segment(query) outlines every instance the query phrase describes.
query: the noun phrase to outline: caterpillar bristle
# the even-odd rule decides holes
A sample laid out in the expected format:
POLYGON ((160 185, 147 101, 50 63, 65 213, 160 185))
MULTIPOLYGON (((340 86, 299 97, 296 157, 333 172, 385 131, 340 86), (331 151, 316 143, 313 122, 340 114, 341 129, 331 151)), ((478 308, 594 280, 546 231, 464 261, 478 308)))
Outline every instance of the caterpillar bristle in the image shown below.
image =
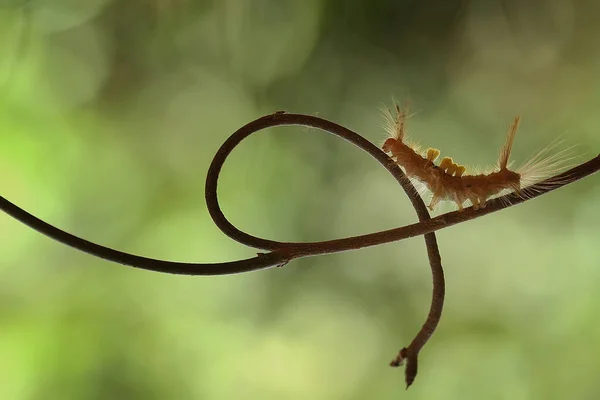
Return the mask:
POLYGON ((386 107, 381 109, 382 114, 384 119, 383 127, 388 136, 397 140, 402 141, 403 137, 404 131, 399 129, 398 119, 397 121, 398 116, 393 114, 389 108, 386 107))
POLYGON ((411 144, 408 140, 405 127, 406 120, 410 118, 416 114, 417 112, 409 113, 409 101, 405 101, 402 107, 397 101, 393 103, 394 105, 393 110, 385 106, 381 108, 381 110, 384 120, 383 128, 390 138, 393 138, 409 146, 418 151, 419 147, 418 144, 411 144))
POLYGON ((555 140, 547 146, 539 151, 532 157, 515 171, 521 176, 521 187, 526 188, 534 185, 553 186, 560 183, 564 183, 565 177, 559 181, 552 181, 548 182, 547 179, 566 170, 574 165, 573 160, 579 158, 574 150, 577 146, 571 146, 562 150, 552 153, 552 151, 562 144, 562 141, 555 140))
POLYGON ((415 190, 415 192, 425 200, 429 200, 432 195, 431 191, 428 188, 425 183, 424 183, 417 179, 413 178, 409 178, 409 179, 413 186, 415 190))
POLYGON ((507 133, 506 141, 504 145, 501 149, 499 155, 498 161, 498 165, 499 169, 506 169, 507 167, 515 137, 521 119, 518 115, 514 120, 507 133))

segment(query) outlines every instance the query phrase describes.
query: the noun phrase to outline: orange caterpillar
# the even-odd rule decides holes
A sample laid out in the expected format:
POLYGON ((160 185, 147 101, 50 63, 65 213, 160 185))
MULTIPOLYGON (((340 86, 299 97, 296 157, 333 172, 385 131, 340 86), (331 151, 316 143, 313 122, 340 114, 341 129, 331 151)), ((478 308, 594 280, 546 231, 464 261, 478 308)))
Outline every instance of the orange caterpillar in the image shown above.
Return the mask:
POLYGON ((552 155, 548 155, 548 151, 557 145, 555 144, 543 149, 517 170, 511 170, 508 163, 516 132, 521 118, 516 116, 508 131, 505 143, 500 151, 497 165, 492 173, 472 175, 465 174, 467 168, 456 163, 450 157, 444 157, 438 166, 434 163, 441 153, 438 149, 428 148, 422 155, 419 151, 418 146, 406 143, 405 125, 406 113, 396 104, 396 116, 392 115, 390 111, 386 110, 386 118, 388 123, 386 129, 390 136, 382 146, 383 151, 391 155, 395 162, 403 168, 407 176, 416 180, 424 185, 434 195, 428 207, 433 210, 440 201, 447 200, 455 202, 462 212, 464 202, 470 201, 475 209, 485 207, 487 200, 500 194, 514 192, 520 195, 527 195, 521 189, 535 190, 535 184, 551 176, 567 167, 564 162, 572 158, 568 156, 568 149, 552 155))

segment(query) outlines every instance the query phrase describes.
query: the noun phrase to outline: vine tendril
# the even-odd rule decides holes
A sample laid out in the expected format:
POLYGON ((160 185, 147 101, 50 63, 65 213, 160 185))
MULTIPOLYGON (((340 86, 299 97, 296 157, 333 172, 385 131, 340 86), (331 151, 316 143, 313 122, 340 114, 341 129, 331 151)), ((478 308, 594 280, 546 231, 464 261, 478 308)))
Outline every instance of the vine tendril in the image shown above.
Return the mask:
POLYGON ((209 214, 221 231, 234 240, 249 247, 269 251, 248 259, 215 263, 187 263, 148 258, 117 250, 94 243, 64 231, 36 217, 0 196, 0 209, 25 225, 63 244, 103 259, 129 266, 163 273, 193 275, 221 275, 247 272, 284 265, 297 258, 342 252, 393 242, 424 234, 433 280, 433 294, 429 313, 425 322, 409 345, 401 349, 390 365, 398 366, 406 362, 405 378, 408 389, 417 374, 418 354, 434 332, 441 318, 445 292, 444 276, 435 231, 522 203, 593 174, 600 169, 600 155, 571 169, 537 184, 536 191, 525 198, 513 193, 489 201, 486 207, 475 210, 472 207, 431 218, 423 201, 398 165, 381 150, 359 134, 332 122, 315 116, 278 112, 257 119, 245 125, 232 134, 218 150, 209 167, 205 188, 205 198, 209 214), (357 236, 317 242, 283 242, 257 237, 242 231, 229 222, 220 208, 217 195, 217 185, 220 172, 229 154, 246 138, 252 134, 264 129, 282 125, 296 125, 316 128, 351 142, 374 158, 395 178, 407 195, 417 214, 419 222, 393 229, 357 236), (544 186, 545 181, 553 184, 544 186))

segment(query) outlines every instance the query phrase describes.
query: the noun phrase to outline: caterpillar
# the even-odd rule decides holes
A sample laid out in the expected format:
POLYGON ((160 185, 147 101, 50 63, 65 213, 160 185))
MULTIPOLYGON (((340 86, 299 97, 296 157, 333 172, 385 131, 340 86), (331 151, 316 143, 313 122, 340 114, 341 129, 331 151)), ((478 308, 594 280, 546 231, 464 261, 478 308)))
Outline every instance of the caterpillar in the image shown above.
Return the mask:
MULTIPOLYGON (((440 201, 453 201, 458 207, 459 211, 463 211, 465 202, 470 202, 474 209, 484 208, 488 200, 497 196, 513 192, 520 196, 524 196, 540 188, 540 182, 567 168, 566 161, 573 159, 569 148, 551 155, 551 151, 559 143, 554 143, 543 149, 517 169, 510 169, 509 159, 517 130, 521 120, 520 116, 515 117, 507 133, 505 142, 500 150, 496 166, 489 172, 472 175, 468 174, 466 166, 456 163, 451 157, 443 157, 437 166, 435 162, 441 154, 440 150, 430 147, 424 152, 420 151, 419 146, 408 142, 405 126, 407 115, 406 109, 402 109, 396 103, 394 116, 389 109, 383 110, 386 121, 385 129, 389 136, 381 148, 403 169, 407 176, 421 184, 433 195, 428 208, 433 211, 440 201)), ((561 182, 546 182, 545 185, 559 184, 561 182)))

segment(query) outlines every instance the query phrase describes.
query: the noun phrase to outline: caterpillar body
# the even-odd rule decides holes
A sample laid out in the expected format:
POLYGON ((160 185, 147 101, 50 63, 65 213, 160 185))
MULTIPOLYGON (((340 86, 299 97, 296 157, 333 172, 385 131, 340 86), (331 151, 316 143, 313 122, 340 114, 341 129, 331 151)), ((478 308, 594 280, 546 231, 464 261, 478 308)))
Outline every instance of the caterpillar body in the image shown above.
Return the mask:
MULTIPOLYGON (((408 143, 405 129, 406 111, 395 105, 396 116, 386 109, 385 116, 387 121, 386 130, 390 136, 381 147, 405 172, 408 177, 424 185, 433 194, 429 207, 432 211, 440 201, 450 201, 455 202, 459 210, 463 210, 465 202, 470 202, 475 209, 485 207, 487 200, 502 194, 514 192, 521 196, 527 196, 528 191, 535 191, 539 182, 567 168, 565 161, 572 159, 570 148, 551 155, 550 150, 556 147, 556 143, 543 149, 520 167, 514 170, 509 169, 509 160, 512 147, 521 118, 515 117, 508 131, 504 145, 500 150, 496 167, 491 172, 472 175, 466 173, 466 167, 456 163, 449 157, 443 157, 438 166, 434 163, 440 155, 440 150, 430 147, 422 154, 417 146, 408 143)), ((546 184, 558 184, 559 182, 546 182, 546 184)))

